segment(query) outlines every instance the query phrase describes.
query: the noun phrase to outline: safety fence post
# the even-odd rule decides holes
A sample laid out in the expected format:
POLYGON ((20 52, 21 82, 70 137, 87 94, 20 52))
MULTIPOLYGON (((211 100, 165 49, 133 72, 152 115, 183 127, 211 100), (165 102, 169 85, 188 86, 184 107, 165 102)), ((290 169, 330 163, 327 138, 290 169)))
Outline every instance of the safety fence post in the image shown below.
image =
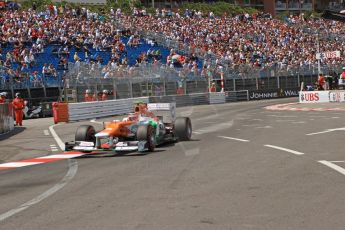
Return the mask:
POLYGON ((129 86, 130 94, 130 98, 133 98, 133 85, 131 80, 129 80, 129 86))
POLYGON ((117 92, 116 81, 114 77, 113 80, 113 95, 114 99, 117 99, 117 92))
POLYGON ((280 89, 280 76, 278 76, 277 79, 277 88, 280 89))
POLYGON ((236 91, 236 84, 234 76, 233 79, 233 91, 236 91))
POLYGON ((224 75, 223 71, 220 75, 221 79, 221 92, 224 92, 224 75))
POLYGON ((163 95, 166 96, 166 78, 164 75, 163 80, 163 95))

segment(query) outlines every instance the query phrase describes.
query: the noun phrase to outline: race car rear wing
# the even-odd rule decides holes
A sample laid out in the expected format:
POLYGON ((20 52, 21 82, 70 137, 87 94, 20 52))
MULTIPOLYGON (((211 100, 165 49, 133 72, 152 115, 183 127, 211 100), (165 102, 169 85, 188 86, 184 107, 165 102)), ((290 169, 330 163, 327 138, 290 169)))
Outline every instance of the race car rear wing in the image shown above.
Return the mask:
POLYGON ((176 119, 176 103, 174 102, 170 103, 148 103, 147 105, 148 111, 155 112, 153 113, 157 116, 162 116, 163 118, 163 122, 169 123, 170 122, 174 122, 176 119))

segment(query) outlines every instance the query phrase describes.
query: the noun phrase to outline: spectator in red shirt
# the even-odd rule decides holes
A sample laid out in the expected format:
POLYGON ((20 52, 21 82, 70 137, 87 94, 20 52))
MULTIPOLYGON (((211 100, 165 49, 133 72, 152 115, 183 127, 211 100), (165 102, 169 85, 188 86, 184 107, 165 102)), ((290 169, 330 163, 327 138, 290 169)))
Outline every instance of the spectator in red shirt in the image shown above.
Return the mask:
POLYGON ((325 88, 326 80, 322 73, 320 73, 318 79, 318 89, 320 90, 324 90, 325 88))

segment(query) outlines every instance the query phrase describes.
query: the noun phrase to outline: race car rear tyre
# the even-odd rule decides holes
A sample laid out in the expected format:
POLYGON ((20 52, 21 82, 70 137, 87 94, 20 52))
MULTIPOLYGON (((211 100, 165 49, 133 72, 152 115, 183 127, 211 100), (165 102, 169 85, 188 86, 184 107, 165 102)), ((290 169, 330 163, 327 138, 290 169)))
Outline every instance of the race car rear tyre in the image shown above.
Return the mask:
POLYGON ((95 136, 95 132, 96 134, 94 127, 89 125, 82 125, 80 126, 79 126, 75 134, 75 141, 80 141, 91 142, 95 143, 96 139, 95 136))
POLYGON ((153 126, 149 125, 141 125, 138 127, 137 134, 137 140, 140 141, 147 141, 147 147, 150 152, 154 151, 155 147, 155 130, 153 126))
POLYGON ((192 126, 191 121, 189 117, 179 117, 177 118, 176 118, 174 126, 175 131, 175 135, 177 136, 180 141, 187 141, 191 140, 192 132, 192 126))

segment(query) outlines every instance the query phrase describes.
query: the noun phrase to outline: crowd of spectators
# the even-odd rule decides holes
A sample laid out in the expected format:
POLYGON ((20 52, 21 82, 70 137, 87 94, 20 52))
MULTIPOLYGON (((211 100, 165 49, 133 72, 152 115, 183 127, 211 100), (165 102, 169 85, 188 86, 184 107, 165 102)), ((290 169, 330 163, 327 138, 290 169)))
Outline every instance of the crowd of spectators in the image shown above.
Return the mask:
POLYGON ((168 10, 157 11, 155 15, 150 15, 145 12, 140 14, 136 9, 133 15, 125 16, 121 17, 121 22, 125 27, 163 36, 168 40, 178 41, 182 47, 187 47, 190 53, 194 51, 205 57, 209 56, 215 58, 229 66, 244 64, 259 68, 266 67, 270 67, 287 68, 291 66, 300 66, 317 64, 316 55, 318 49, 322 52, 339 50, 341 53, 341 58, 327 59, 321 60, 321 64, 331 64, 335 65, 344 63, 345 41, 345 26, 343 22, 328 20, 317 18, 310 18, 306 19, 303 15, 297 16, 291 16, 282 21, 271 17, 270 15, 261 13, 252 15, 246 14, 238 15, 233 17, 227 16, 219 17, 215 17, 212 12, 206 15, 199 11, 186 10, 186 12, 178 12, 174 13, 168 10))
MULTIPOLYGON (((40 12, 33 9, 14 11, 12 10, 2 11, 0 17, 0 67, 6 67, 8 75, 16 81, 20 82, 25 77, 29 76, 37 82, 42 80, 47 76, 57 77, 57 70, 62 69, 67 71, 71 48, 74 48, 75 52, 73 59, 77 65, 82 61, 93 63, 99 65, 104 64, 102 59, 97 53, 98 51, 111 53, 109 64, 113 67, 122 65, 127 66, 128 60, 126 50, 126 46, 134 47, 140 45, 140 37, 127 31, 119 31, 115 24, 111 21, 86 8, 80 8, 76 9, 49 5, 46 11, 40 12), (45 48, 50 45, 55 46, 51 54, 57 56, 58 60, 55 65, 51 63, 40 64, 43 71, 37 71, 36 61, 38 56, 46 52, 45 48), (126 44, 121 39, 123 35, 130 37, 126 44), (83 61, 78 55, 78 53, 83 53, 83 61), (90 52, 95 50, 94 55, 90 52), (36 73, 39 77, 34 78, 36 73), (7 52, 3 51, 7 48, 7 52)), ((116 14, 119 18, 122 13, 119 9, 116 14)), ((141 62, 139 56, 137 62, 141 62)))
MULTIPOLYGON (((102 73, 103 77, 108 78, 114 76, 113 71, 122 68, 129 68, 126 47, 140 45, 140 31, 148 34, 161 36, 167 41, 176 41, 180 46, 176 49, 171 49, 170 53, 164 63, 170 68, 181 67, 181 76, 190 73, 203 76, 209 75, 211 63, 219 64, 217 70, 221 72, 225 68, 244 65, 254 69, 271 68, 283 69, 299 66, 308 66, 317 64, 316 53, 339 50, 341 54, 340 58, 322 59, 320 65, 340 65, 345 63, 345 23, 312 17, 307 19, 301 15, 288 17, 283 21, 273 18, 268 14, 259 13, 252 15, 246 14, 217 17, 211 12, 206 15, 200 11, 186 10, 185 12, 166 10, 157 10, 154 15, 149 14, 144 10, 134 9, 132 15, 124 15, 120 9, 111 9, 109 14, 103 16, 82 7, 77 9, 48 5, 45 12, 39 12, 34 9, 24 10, 13 10, 3 11, 0 16, 0 66, 8 67, 8 75, 19 81, 24 73, 31 81, 40 84, 46 76, 57 77, 59 68, 66 70, 71 47, 78 51, 85 53, 83 60, 75 52, 73 59, 79 69, 81 61, 89 62, 92 69, 98 68, 102 73), (45 46, 54 44, 58 47, 52 51, 59 59, 57 67, 50 63, 42 64, 42 71, 33 70, 36 63, 37 56, 45 52, 45 46), (98 56, 93 56, 89 50, 111 52, 110 62, 106 63, 98 56), (188 50, 183 56, 175 51, 181 48, 188 50), (124 34, 130 38, 126 44, 121 39, 124 34), (10 52, 2 52, 8 46, 14 47, 10 52), (119 24, 123 27, 119 31, 119 24)), ((153 49, 146 52, 137 57, 135 66, 139 66, 143 62, 151 60, 153 64, 160 62, 161 55, 159 51, 153 49)), ((155 40, 147 40, 149 44, 156 45, 155 40)))

